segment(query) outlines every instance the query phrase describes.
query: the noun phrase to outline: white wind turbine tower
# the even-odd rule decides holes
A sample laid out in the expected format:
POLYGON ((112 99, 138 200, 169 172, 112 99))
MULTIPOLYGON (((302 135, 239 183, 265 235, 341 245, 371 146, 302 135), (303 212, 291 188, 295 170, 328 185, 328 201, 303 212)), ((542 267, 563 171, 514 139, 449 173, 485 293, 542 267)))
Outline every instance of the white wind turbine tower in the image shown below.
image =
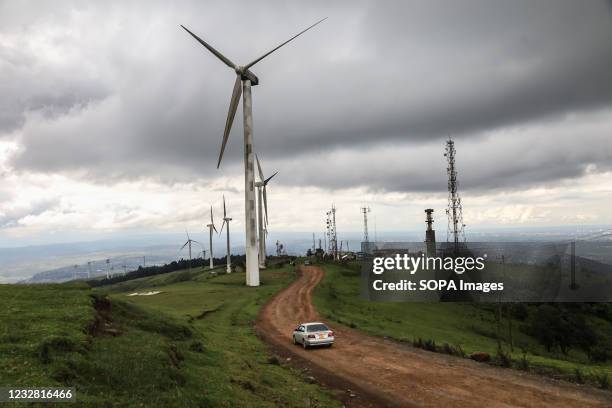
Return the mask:
POLYGON ((253 131, 251 87, 259 84, 258 77, 249 69, 254 65, 272 53, 324 20, 324 18, 251 62, 243 66, 237 66, 213 47, 182 25, 180 26, 226 65, 235 71, 236 76, 228 113, 217 166, 219 168, 235 115, 242 93, 243 99, 244 141, 245 189, 245 222, 246 238, 245 242, 246 254, 246 285, 251 286, 259 286, 259 272, 255 210, 253 143, 253 131))
POLYGON ((201 243, 195 240, 192 240, 189 235, 187 230, 186 229, 187 240, 179 250, 179 252, 183 250, 187 245, 188 247, 189 261, 189 268, 191 268, 192 260, 192 243, 195 243, 200 245, 201 247, 201 243))
POLYGON ((212 244, 213 232, 217 232, 215 225, 214 226, 213 216, 212 205, 210 208, 210 224, 206 225, 209 229, 209 253, 210 265, 210 269, 213 269, 214 265, 213 264, 213 248, 212 244))
POLYGON ((267 207, 267 194, 266 187, 268 183, 278 172, 276 172, 266 179, 265 180, 258 156, 256 155, 257 164, 260 181, 254 184, 258 191, 258 213, 259 247, 259 269, 265 269, 266 261, 266 248, 265 243, 267 235, 268 216, 267 207), (264 210, 265 214, 262 214, 262 209, 264 210))
POLYGON ((220 230, 221 235, 223 228, 225 224, 227 224, 226 235, 227 249, 226 262, 227 260, 226 269, 226 273, 231 273, 231 259, 230 236, 230 226, 229 224, 232 218, 227 217, 225 199, 223 195, 223 221, 222 226, 220 230))

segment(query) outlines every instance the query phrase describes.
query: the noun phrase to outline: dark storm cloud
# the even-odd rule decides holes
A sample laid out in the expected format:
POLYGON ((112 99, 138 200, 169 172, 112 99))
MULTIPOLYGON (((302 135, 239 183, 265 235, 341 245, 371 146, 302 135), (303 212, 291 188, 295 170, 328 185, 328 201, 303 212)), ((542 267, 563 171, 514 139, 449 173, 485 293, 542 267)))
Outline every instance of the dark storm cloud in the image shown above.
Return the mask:
MULTIPOLYGON (((256 149, 272 163, 292 162, 285 183, 311 184, 335 188, 350 183, 388 190, 431 190, 431 183, 421 176, 439 170, 442 140, 450 133, 475 148, 487 132, 536 123, 557 123, 566 115, 605 110, 612 102, 612 81, 608 72, 612 62, 612 14, 608 3, 564 1, 491 2, 487 1, 435 2, 309 2, 305 3, 267 2, 244 14, 246 3, 182 2, 172 7, 162 2, 101 5, 97 2, 59 3, 53 10, 3 5, 2 19, 12 23, 0 29, 0 50, 1 88, 10 90, 0 95, 0 130, 18 129, 22 151, 12 162, 17 171, 74 172, 101 182, 117 179, 151 177, 166 181, 208 178, 240 171, 242 116, 237 115, 222 171, 214 170, 234 74, 177 27, 186 24, 237 63, 247 62, 319 17, 330 16, 328 21, 253 67, 262 83, 253 90, 256 149), (381 146, 429 146, 426 157, 378 172, 370 168, 371 161, 359 154, 381 146), (322 165, 333 169, 334 178, 321 171, 313 177, 310 158, 340 147, 342 151, 322 165), (29 44, 31 51, 15 48, 15 43, 29 44)), ((518 155, 518 160, 503 160, 492 143, 481 145, 479 156, 461 163, 473 189, 503 184, 521 186, 580 176, 591 163, 603 168, 610 158, 610 141, 598 147, 568 143, 583 136, 579 127, 575 133, 564 133, 562 143, 576 155, 560 149, 549 158, 548 147, 540 145, 540 154, 518 155)), ((560 141, 543 127, 542 137, 554 144, 560 141)), ((506 136, 502 131, 492 137, 502 142, 506 136)))

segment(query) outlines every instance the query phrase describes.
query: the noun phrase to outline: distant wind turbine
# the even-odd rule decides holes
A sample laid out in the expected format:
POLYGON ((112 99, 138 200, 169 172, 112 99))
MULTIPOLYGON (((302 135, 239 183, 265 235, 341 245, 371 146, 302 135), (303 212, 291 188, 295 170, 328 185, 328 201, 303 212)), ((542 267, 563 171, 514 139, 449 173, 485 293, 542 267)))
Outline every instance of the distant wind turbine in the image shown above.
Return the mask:
POLYGON ((179 251, 183 250, 186 246, 188 246, 189 260, 189 268, 191 268, 192 260, 192 243, 196 243, 200 245, 201 247, 201 243, 195 240, 192 240, 189 235, 187 230, 186 232, 187 238, 187 240, 180 249, 179 251))
POLYGON ((267 206, 267 194, 266 187, 268 183, 278 172, 276 172, 266 179, 264 177, 260 162, 257 155, 256 156, 257 166, 260 180, 254 184, 258 191, 258 216, 259 238, 259 269, 265 269, 266 265, 266 246, 265 246, 267 234, 268 215, 267 206), (266 212, 262 215, 262 208, 266 212))
POLYGON ((213 269, 214 265, 213 264, 213 245, 212 247, 213 231, 217 232, 215 225, 214 226, 213 216, 212 205, 210 208, 210 224, 206 225, 209 229, 209 249, 210 265, 210 269, 213 269))
POLYGON ((237 66, 226 57, 202 39, 182 25, 181 27, 226 65, 235 71, 237 76, 234 85, 219 156, 217 166, 219 168, 237 109, 242 93, 243 99, 244 141, 245 189, 245 222, 246 238, 245 242, 246 252, 246 285, 251 286, 259 286, 259 278, 258 255, 255 210, 254 175, 253 147, 253 129, 252 110, 251 87, 259 84, 259 78, 249 69, 254 65, 277 50, 324 20, 324 19, 312 25, 251 62, 243 66, 237 66))
POLYGON ((227 223, 226 235, 227 249, 226 262, 227 260, 226 269, 226 273, 231 273, 231 259, 230 236, 230 221, 232 221, 232 218, 227 217, 226 209, 226 205, 224 195, 223 198, 223 222, 220 231, 220 235, 224 227, 227 223))

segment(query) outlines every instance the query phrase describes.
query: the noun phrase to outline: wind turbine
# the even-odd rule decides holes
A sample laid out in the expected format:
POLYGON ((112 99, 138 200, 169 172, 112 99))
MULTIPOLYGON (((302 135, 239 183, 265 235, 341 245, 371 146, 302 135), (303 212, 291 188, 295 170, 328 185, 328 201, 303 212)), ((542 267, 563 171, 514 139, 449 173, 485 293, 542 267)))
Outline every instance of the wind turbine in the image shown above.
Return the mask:
POLYGON ((266 57, 324 20, 324 19, 312 25, 251 62, 243 66, 237 66, 221 53, 185 27, 181 25, 182 28, 226 65, 235 71, 237 76, 234 85, 219 156, 217 166, 219 168, 237 109, 242 93, 243 101, 244 145, 245 185, 245 222, 246 238, 245 242, 246 252, 246 285, 251 286, 259 286, 259 278, 258 255, 255 210, 253 143, 253 129, 252 110, 251 87, 259 84, 259 78, 249 69, 266 57))
POLYGON ((195 240, 192 240, 189 235, 187 230, 186 229, 187 240, 179 250, 179 252, 183 250, 186 246, 188 246, 189 258, 189 268, 191 268, 192 260, 192 243, 196 243, 200 245, 201 247, 201 243, 195 240))
POLYGON ((259 238, 259 269, 265 269, 266 261, 266 249, 265 245, 267 233, 266 227, 268 223, 267 200, 267 196, 266 187, 268 183, 278 172, 276 172, 271 176, 265 180, 258 156, 256 155, 257 164, 260 181, 254 183, 258 191, 258 216, 259 238), (262 206, 265 211, 265 220, 262 212, 262 206))
POLYGON ((215 225, 214 226, 213 216, 212 205, 210 208, 210 224, 206 225, 209 229, 209 251, 210 265, 210 269, 213 269, 214 265, 213 264, 213 249, 212 245, 213 231, 217 232, 215 225))
POLYGON ((221 227, 220 232, 221 233, 225 224, 228 224, 226 231, 227 249, 227 253, 226 258, 227 262, 226 267, 226 273, 231 273, 231 258, 230 239, 230 235, 229 224, 232 218, 227 217, 225 199, 223 195, 223 222, 221 227))

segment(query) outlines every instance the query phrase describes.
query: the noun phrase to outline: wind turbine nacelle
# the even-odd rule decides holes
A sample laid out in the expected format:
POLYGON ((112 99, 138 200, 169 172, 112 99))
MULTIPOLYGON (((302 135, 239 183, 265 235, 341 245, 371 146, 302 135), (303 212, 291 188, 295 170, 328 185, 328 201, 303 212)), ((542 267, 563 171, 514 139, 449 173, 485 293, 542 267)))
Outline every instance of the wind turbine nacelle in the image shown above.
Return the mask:
POLYGON ((254 86, 259 84, 259 82, 258 78, 254 73, 249 70, 242 67, 238 67, 237 69, 236 67, 236 72, 240 75, 242 80, 247 80, 247 79, 251 81, 251 85, 254 86))

